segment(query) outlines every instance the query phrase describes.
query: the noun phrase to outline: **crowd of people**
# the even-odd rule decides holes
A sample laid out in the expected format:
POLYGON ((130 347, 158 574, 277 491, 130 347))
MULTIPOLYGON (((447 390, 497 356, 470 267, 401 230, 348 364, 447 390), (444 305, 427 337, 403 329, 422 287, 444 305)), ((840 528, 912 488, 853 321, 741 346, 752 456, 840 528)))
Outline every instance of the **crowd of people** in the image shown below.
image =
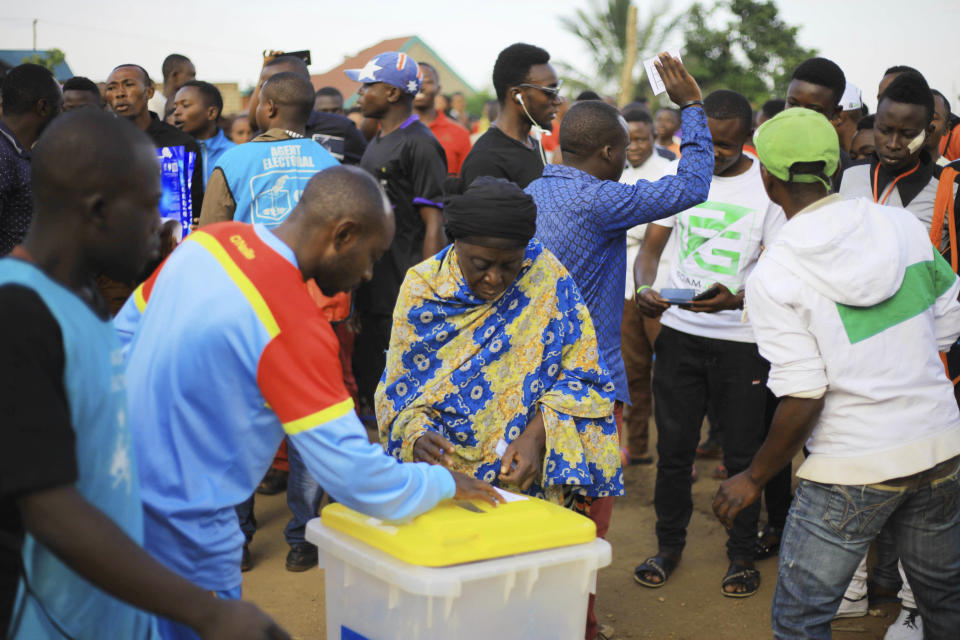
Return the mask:
MULTIPOLYGON (((678 59, 662 53, 655 64, 673 106, 654 110, 641 98, 620 108, 589 90, 567 101, 547 50, 519 42, 500 51, 491 73, 496 96, 471 131, 464 95, 442 96, 438 70, 401 52, 381 53, 346 75, 361 86, 352 113, 335 87, 314 88, 304 59, 277 51, 266 55, 246 113, 225 118, 223 96, 183 54, 164 60, 162 93, 142 65, 120 63, 100 85, 79 76, 60 84, 45 67, 23 63, 3 77, 0 152, 0 323, 3 328, 0 449, 0 626, 10 638, 96 638, 106 629, 123 638, 287 638, 280 626, 241 596, 242 572, 254 567, 255 493, 285 493, 292 516, 285 530, 290 572, 317 566, 317 551, 303 537, 324 496, 387 521, 417 516, 451 497, 501 503, 496 487, 559 503, 590 518, 603 538, 624 488, 623 466, 655 464, 656 551, 637 561, 633 579, 644 588, 663 588, 680 568, 691 517, 696 456, 719 457, 714 513, 728 531, 721 595, 745 599, 760 590, 758 559, 780 554, 770 625, 776 638, 829 638, 833 618, 866 615, 869 603, 897 598, 902 608, 886 639, 952 638, 960 623, 960 351, 957 221, 960 133, 948 99, 911 67, 893 66, 880 79, 875 113, 836 63, 818 56, 796 66, 785 93, 755 109, 741 93, 722 88, 705 95, 678 59), (876 541, 877 563, 869 568, 865 555, 876 541), (656 454, 647 430, 654 417, 656 454)), ((589 597, 585 638, 608 638, 589 597)))

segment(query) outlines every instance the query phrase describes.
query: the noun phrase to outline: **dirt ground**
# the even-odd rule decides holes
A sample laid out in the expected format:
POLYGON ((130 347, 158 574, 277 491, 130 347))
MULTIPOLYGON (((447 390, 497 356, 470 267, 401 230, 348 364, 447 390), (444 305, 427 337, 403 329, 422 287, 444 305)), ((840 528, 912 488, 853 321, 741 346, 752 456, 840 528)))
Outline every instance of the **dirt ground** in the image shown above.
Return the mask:
MULTIPOLYGON (((614 628, 614 638, 649 638, 669 640, 748 640, 770 638, 770 607, 777 570, 776 557, 758 563, 762 578, 761 590, 756 596, 740 600, 722 597, 719 583, 728 565, 724 553, 725 531, 712 515, 711 504, 719 482, 710 477, 716 460, 697 460, 699 480, 693 486, 694 510, 682 563, 664 587, 652 590, 637 585, 632 578, 633 567, 656 551, 655 518, 653 504, 654 466, 635 466, 625 469, 627 493, 616 505, 608 538, 613 547, 613 564, 599 572, 597 610, 600 622, 614 628)), ((300 574, 287 572, 283 566, 287 550, 282 531, 289 517, 284 495, 269 497, 257 496, 256 512, 260 527, 251 548, 255 568, 244 575, 244 598, 257 603, 299 640, 325 639, 323 571, 317 568, 300 574)), ((839 621, 833 624, 835 640, 881 640, 888 625, 895 620, 899 610, 895 604, 872 611, 870 616, 839 621)))

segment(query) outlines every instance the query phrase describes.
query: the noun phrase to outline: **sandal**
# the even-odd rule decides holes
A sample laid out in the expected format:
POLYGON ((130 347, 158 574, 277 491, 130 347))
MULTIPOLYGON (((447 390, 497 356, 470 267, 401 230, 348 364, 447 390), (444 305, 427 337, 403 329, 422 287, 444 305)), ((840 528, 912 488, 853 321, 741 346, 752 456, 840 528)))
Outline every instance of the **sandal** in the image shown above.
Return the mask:
POLYGON ((782 536, 783 528, 768 524, 758 533, 755 545, 755 559, 760 560, 768 558, 778 554, 782 536))
POLYGON ((662 553, 658 554, 645 560, 642 564, 637 566, 634 571, 633 577, 636 582, 641 585, 650 588, 658 588, 664 585, 679 563, 679 558, 662 553), (654 582, 642 576, 645 572, 655 574, 660 577, 660 582, 654 582))
POLYGON ((745 598, 755 595, 759 589, 760 583, 760 574, 758 570, 742 565, 735 561, 732 561, 725 576, 722 581, 721 588, 722 596, 734 598, 745 598), (732 585, 739 585, 745 587, 744 591, 736 592, 738 591, 729 592, 725 588, 732 585))
POLYGON ((719 463, 715 468, 712 473, 712 479, 725 480, 730 476, 726 467, 723 463, 719 463))
POLYGON ((722 458, 723 454, 722 444, 709 438, 699 445, 696 450, 696 458, 722 458))

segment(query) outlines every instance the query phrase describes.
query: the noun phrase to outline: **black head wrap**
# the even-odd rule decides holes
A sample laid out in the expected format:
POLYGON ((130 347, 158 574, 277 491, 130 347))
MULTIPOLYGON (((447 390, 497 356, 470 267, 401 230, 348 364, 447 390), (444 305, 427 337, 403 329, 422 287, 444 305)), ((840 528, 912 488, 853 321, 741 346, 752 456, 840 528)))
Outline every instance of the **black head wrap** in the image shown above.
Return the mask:
POLYGON ((504 179, 489 177, 478 177, 466 189, 460 178, 448 178, 444 185, 444 215, 446 235, 453 240, 467 238, 498 238, 516 242, 517 246, 525 246, 535 234, 537 209, 532 197, 524 192, 515 184, 504 179))

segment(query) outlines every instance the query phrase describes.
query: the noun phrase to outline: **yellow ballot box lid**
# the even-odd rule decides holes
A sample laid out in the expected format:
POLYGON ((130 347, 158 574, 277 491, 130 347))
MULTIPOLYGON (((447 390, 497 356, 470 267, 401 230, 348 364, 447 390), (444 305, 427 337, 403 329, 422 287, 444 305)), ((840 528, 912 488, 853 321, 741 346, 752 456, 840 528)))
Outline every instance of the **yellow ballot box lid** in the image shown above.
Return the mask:
POLYGON ((383 521, 360 513, 340 504, 330 504, 321 511, 323 525, 352 537, 412 565, 431 567, 447 566, 589 542, 596 538, 596 526, 590 519, 556 504, 500 490, 508 502, 494 507, 482 501, 444 500, 430 511, 404 523, 383 521))

